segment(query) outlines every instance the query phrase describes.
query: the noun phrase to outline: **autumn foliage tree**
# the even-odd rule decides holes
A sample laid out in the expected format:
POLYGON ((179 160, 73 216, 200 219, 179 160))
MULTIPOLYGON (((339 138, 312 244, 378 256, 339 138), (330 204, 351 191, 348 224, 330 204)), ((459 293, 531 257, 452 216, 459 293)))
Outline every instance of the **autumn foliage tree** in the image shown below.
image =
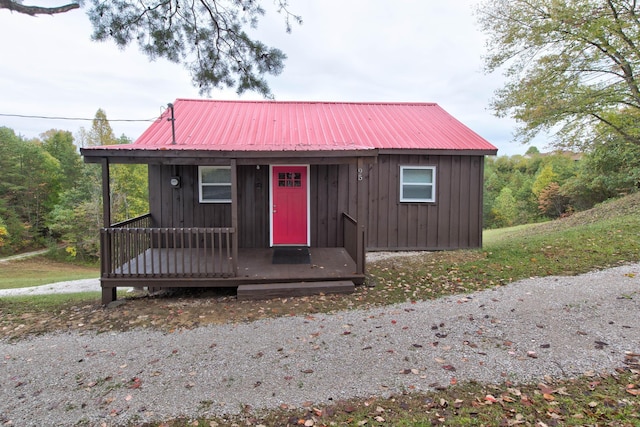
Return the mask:
POLYGON ((551 182, 543 189, 542 189, 538 195, 538 207, 542 214, 550 218, 557 218, 566 213, 569 209, 569 198, 563 194, 559 184, 555 182, 551 182))
POLYGON ((492 103, 497 115, 514 117, 520 124, 518 136, 522 141, 529 141, 541 131, 550 131, 556 134, 556 145, 571 147, 589 147, 593 142, 602 139, 597 127, 605 127, 630 143, 640 145, 640 134, 636 120, 626 118, 640 116, 640 79, 638 72, 640 65, 640 11, 635 0, 484 0, 478 7, 478 18, 482 29, 488 37, 485 64, 488 72, 503 71, 507 79, 504 87, 498 90, 492 103))

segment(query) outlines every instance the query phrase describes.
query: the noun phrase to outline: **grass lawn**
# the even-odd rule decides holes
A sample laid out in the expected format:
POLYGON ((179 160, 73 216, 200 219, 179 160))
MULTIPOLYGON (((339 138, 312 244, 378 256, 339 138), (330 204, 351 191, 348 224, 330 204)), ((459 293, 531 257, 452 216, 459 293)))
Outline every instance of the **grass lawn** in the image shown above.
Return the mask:
POLYGON ((99 277, 99 267, 92 267, 82 266, 50 260, 43 256, 36 256, 36 257, 0 263, 0 289, 8 289, 37 286, 57 282, 99 277))

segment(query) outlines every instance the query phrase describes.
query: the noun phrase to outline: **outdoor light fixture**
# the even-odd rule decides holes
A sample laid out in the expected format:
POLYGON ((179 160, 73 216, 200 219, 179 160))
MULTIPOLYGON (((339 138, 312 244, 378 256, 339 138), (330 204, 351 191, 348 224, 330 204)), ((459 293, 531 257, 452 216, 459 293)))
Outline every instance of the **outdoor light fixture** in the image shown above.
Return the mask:
POLYGON ((174 188, 179 188, 181 184, 181 182, 180 177, 174 176, 170 178, 170 185, 174 188))

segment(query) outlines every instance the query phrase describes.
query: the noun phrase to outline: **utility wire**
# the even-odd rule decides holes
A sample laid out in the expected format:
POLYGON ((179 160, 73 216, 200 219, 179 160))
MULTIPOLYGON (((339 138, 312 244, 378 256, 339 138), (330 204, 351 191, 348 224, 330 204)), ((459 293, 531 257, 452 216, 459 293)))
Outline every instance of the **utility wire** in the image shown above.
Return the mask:
POLYGON ((0 117, 13 117, 33 119, 61 120, 87 121, 91 121, 95 120, 111 122, 152 122, 158 119, 157 118, 145 119, 110 119, 88 118, 64 117, 46 116, 28 115, 12 114, 8 114, 0 113, 0 117))

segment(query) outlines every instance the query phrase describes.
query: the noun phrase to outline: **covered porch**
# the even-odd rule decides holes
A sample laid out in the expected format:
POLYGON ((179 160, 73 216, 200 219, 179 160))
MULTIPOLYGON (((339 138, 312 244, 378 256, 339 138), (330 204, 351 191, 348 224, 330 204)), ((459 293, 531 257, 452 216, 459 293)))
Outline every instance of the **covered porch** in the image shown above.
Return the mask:
POLYGON ((365 279, 364 229, 358 227, 356 220, 344 213, 342 217, 345 244, 341 247, 319 247, 287 248, 278 247, 256 248, 238 248, 235 227, 207 227, 173 228, 152 227, 151 213, 101 229, 101 271, 102 303, 107 304, 116 299, 117 287, 144 286, 152 290, 179 287, 237 287, 245 285, 258 285, 266 288, 275 284, 298 284, 297 288, 322 284, 331 293, 332 283, 348 281, 361 285, 365 279))

